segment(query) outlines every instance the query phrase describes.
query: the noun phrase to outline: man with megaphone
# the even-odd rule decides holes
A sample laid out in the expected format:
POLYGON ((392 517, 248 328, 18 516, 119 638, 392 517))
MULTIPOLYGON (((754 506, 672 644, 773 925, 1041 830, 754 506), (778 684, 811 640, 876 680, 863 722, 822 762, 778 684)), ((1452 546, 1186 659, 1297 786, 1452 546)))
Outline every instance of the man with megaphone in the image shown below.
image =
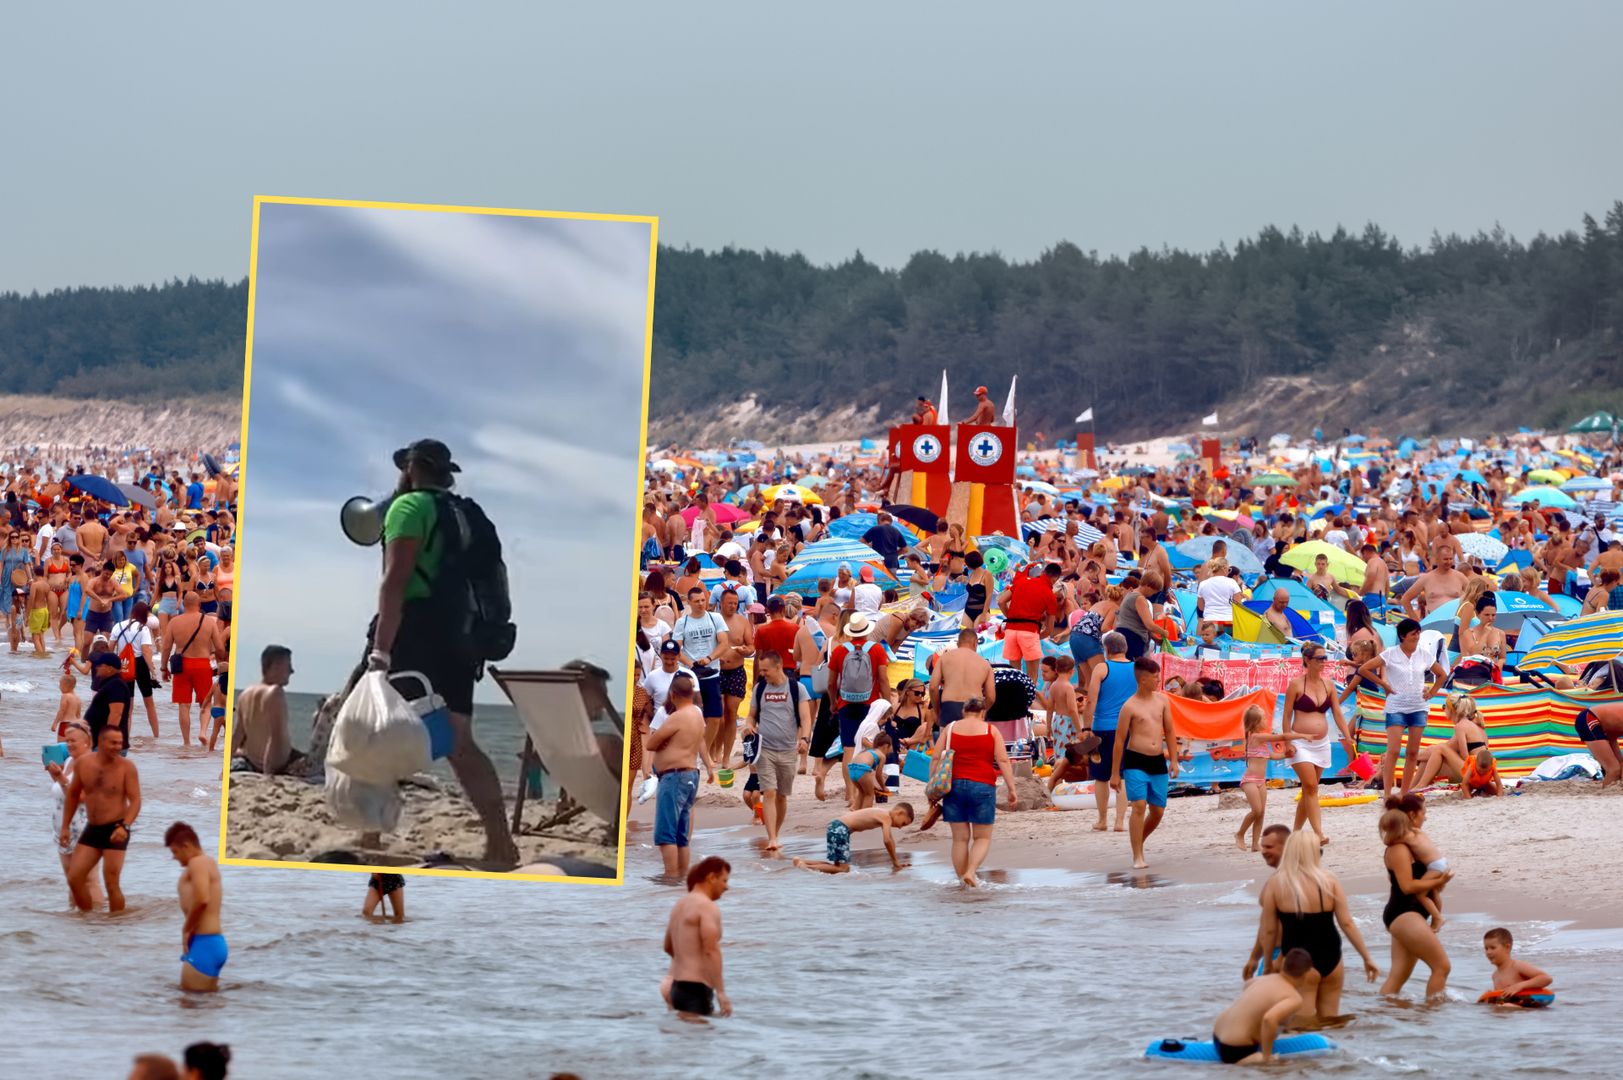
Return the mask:
POLYGON ((392 460, 400 472, 396 492, 382 505, 353 500, 344 509, 342 526, 351 540, 364 545, 383 541, 384 555, 377 613, 369 629, 365 671, 420 671, 447 705, 455 739, 448 761, 480 817, 486 833, 486 860, 509 866, 520 859, 508 828, 501 782, 490 759, 472 738, 473 685, 483 676, 484 663, 505 658, 511 651, 516 631, 510 621, 505 572, 493 527, 475 502, 450 494, 458 471, 448 447, 438 440, 421 439, 395 452, 392 460))

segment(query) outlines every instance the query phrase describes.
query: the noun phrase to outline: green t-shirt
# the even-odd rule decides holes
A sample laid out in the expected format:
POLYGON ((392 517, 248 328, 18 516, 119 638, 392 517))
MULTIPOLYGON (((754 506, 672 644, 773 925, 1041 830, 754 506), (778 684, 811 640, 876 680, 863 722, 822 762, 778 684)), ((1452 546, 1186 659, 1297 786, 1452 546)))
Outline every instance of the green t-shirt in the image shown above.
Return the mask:
POLYGON ((416 570, 408 581, 404 595, 406 601, 429 598, 431 586, 440 565, 443 545, 433 531, 437 520, 437 503, 433 492, 413 491, 397 497, 389 505, 384 522, 383 537, 385 545, 399 539, 415 539, 418 543, 415 564, 416 570))

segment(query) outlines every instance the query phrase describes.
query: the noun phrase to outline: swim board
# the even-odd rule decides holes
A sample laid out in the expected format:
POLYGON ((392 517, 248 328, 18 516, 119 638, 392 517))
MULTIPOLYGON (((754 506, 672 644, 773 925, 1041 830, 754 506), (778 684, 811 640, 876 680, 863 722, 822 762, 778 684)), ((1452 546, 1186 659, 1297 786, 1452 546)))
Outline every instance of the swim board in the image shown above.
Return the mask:
MULTIPOLYGON (((1375 793, 1362 793, 1357 795, 1328 797, 1322 797, 1318 800, 1321 807, 1326 807, 1365 804, 1376 800, 1380 796, 1375 793)), ((1301 793, 1299 790, 1295 795, 1296 801, 1300 801, 1301 793)))
POLYGON ((1479 999, 1479 1003, 1486 1003, 1527 1008, 1540 1008, 1550 1006, 1554 1001, 1554 992, 1546 988, 1537 990, 1524 990, 1513 995, 1508 999, 1500 999, 1498 992, 1493 990, 1485 991, 1479 999))
MULTIPOLYGON (((1220 1063, 1221 1059, 1214 1043, 1209 1040, 1189 1040, 1165 1039, 1152 1042, 1147 1048, 1144 1056, 1194 1062, 1220 1063)), ((1327 1054, 1338 1049, 1337 1044, 1325 1036, 1315 1033, 1302 1033, 1276 1039, 1272 1051, 1274 1057, 1303 1057, 1327 1054)))

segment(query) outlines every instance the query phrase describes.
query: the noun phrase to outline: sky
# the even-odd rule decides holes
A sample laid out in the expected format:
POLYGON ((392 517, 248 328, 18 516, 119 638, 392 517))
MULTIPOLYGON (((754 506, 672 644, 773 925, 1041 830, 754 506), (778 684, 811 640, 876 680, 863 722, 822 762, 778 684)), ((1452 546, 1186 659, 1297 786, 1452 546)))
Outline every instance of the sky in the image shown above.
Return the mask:
POLYGON ((388 3, 18 5, 8 12, 0 59, 0 290, 143 283, 191 275, 239 280, 247 271, 252 195, 269 194, 658 214, 664 243, 798 250, 820 264, 862 253, 892 267, 919 249, 993 251, 1028 260, 1063 239, 1107 255, 1166 245, 1206 251, 1275 223, 1322 231, 1374 221, 1411 246, 1433 234, 1503 226, 1520 237, 1577 227, 1585 210, 1599 217, 1623 192, 1623 141, 1609 135, 1623 90, 1623 4, 1591 2, 1157 3, 825 3, 793 7, 724 0, 703 4, 388 3))
MULTIPOLYGON (((616 672, 626 667, 640 489, 639 470, 651 225, 636 223, 266 203, 262 210, 255 289, 249 417, 240 544, 245 566, 236 609, 239 654, 254 658, 271 642, 294 649, 295 691, 337 690, 363 651, 366 625, 375 610, 382 549, 354 547, 339 530, 339 508, 352 495, 382 497, 395 488, 394 450, 426 436, 447 442, 461 468, 455 490, 477 500, 500 532, 519 639, 506 669, 552 668, 579 657, 616 672)), ((489 679, 479 685, 477 700, 504 700, 489 679)))

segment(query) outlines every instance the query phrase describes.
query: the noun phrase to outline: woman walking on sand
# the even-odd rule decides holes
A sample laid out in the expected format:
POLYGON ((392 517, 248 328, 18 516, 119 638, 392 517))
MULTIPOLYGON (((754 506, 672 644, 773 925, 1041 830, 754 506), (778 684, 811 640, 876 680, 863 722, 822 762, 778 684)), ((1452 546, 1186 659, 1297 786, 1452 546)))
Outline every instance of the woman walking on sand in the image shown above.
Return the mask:
POLYGON ((1299 831, 1308 822, 1321 844, 1328 842, 1323 832, 1319 795, 1320 778, 1331 765, 1330 719, 1334 720, 1350 759, 1356 756, 1356 749, 1342 712, 1334 684, 1323 675, 1327 652, 1321 644, 1309 643, 1302 647, 1303 674, 1290 682, 1284 694, 1284 733, 1298 736, 1292 748, 1291 764, 1301 783, 1294 828, 1299 831))
POLYGON ((1019 807, 1012 769, 1002 737, 987 721, 984 701, 977 697, 965 702, 962 717, 937 739, 933 760, 940 763, 943 754, 951 750, 951 790, 932 811, 921 828, 928 828, 938 812, 952 829, 952 865, 965 886, 979 886, 977 872, 991 848, 996 810, 996 782, 1000 774, 1008 789, 1007 808, 1012 811, 1019 807))
POLYGON ((1260 900, 1263 907, 1259 937, 1264 956, 1282 955, 1297 947, 1307 950, 1314 963, 1302 992, 1303 1004, 1293 1023, 1302 1024, 1315 1019, 1330 1019, 1339 1015, 1344 979, 1342 933, 1350 940, 1363 962, 1366 979, 1373 983, 1380 974, 1350 913, 1345 892, 1337 877, 1321 865, 1321 847, 1312 832, 1300 829, 1287 838, 1277 870, 1265 885, 1260 900))

